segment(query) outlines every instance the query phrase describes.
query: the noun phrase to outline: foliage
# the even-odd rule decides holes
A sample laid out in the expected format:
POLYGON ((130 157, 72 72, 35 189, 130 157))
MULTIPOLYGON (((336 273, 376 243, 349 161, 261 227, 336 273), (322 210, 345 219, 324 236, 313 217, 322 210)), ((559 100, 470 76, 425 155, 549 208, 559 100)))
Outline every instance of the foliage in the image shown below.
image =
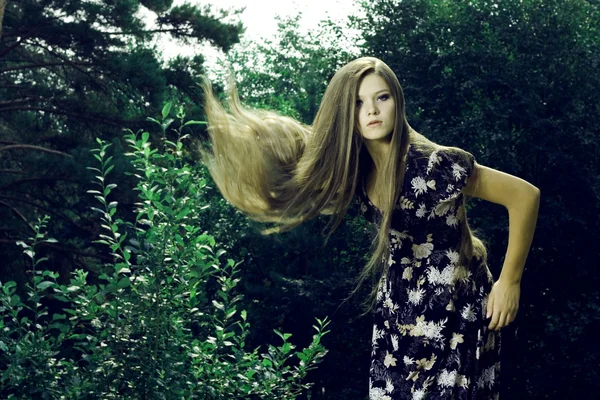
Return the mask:
MULTIPOLYGON (((226 50, 238 41, 242 28, 234 19, 238 11, 222 11, 206 6, 174 5, 172 0, 85 1, 24 0, 7 2, 0 39, 0 203, 0 258, 8 260, 0 276, 21 282, 26 279, 14 241, 32 235, 32 227, 27 224, 43 214, 52 215, 51 233, 60 243, 41 243, 40 251, 48 254, 50 267, 68 275, 74 268, 94 269, 93 264, 106 260, 96 246, 86 247, 100 228, 89 211, 91 198, 79 195, 90 178, 88 171, 80 166, 91 163, 89 150, 97 136, 113 144, 115 169, 120 172, 130 167, 122 153, 126 144, 120 143, 122 127, 156 129, 144 116, 158 114, 166 100, 191 103, 195 80, 203 71, 204 58, 202 53, 165 60, 155 44, 164 38, 179 44, 208 44, 226 50)), ((133 201, 132 193, 117 190, 115 195, 122 204, 133 201)), ((187 114, 200 119, 200 109, 191 109, 187 114)))
MULTIPOLYGON (((342 65, 354 58, 353 52, 339 28, 330 22, 324 21, 317 31, 301 32, 300 25, 302 13, 284 18, 278 17, 278 31, 273 39, 266 38, 260 42, 254 42, 244 39, 227 54, 225 66, 230 68, 235 75, 239 92, 245 103, 255 107, 273 109, 308 124, 312 123, 325 89, 334 72, 342 65)), ((219 82, 226 83, 228 76, 224 73, 228 68, 220 68, 217 72, 219 82)))
POLYGON ((96 277, 78 268, 67 283, 58 273, 39 268, 47 259, 37 257, 39 243, 55 241, 47 238, 48 217, 39 220, 33 237, 19 243, 31 262, 32 280, 21 297, 14 282, 0 283, 0 366, 0 389, 7 398, 38 398, 225 399, 293 399, 312 385, 301 382, 327 352, 321 343, 328 321, 319 319, 311 344, 298 352, 289 340, 291 334, 274 331, 284 342, 279 346, 269 345, 267 353, 245 350, 249 330, 246 310, 239 310, 238 303, 243 296, 235 294, 239 263, 223 258, 226 251, 218 248, 215 239, 197 223, 207 206, 198 200, 207 181, 189 165, 182 162, 183 144, 187 136, 180 134, 183 127, 202 122, 185 121, 182 107, 176 114, 180 125, 174 140, 169 140, 171 106, 169 102, 162 111, 162 119, 153 121, 160 125, 163 135, 154 139, 154 149, 148 132, 125 135, 132 152, 128 154, 135 169, 138 196, 133 223, 117 218, 118 203, 110 198, 116 186, 107 179, 114 167, 108 152, 110 145, 98 138, 99 147, 93 151, 100 167, 91 169, 96 173, 96 189, 88 191, 100 204, 95 209, 104 228, 96 242, 108 247, 112 260, 103 265, 103 273, 96 277))

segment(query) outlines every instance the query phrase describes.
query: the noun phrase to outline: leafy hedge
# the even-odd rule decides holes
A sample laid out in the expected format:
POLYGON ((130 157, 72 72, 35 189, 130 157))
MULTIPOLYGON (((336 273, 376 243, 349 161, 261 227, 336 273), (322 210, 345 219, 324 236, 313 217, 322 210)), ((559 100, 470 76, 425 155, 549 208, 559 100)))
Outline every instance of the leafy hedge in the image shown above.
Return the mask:
POLYGON ((82 398, 175 399, 293 399, 312 386, 304 381, 308 371, 315 368, 327 352, 320 342, 330 321, 317 319, 316 332, 310 345, 298 352, 288 340, 291 335, 274 330, 283 342, 280 346, 268 345, 267 353, 259 354, 260 347, 247 351, 245 340, 249 333, 246 310, 238 310, 237 304, 243 296, 235 294, 239 262, 224 257, 225 252, 199 223, 206 208, 201 195, 207 181, 198 170, 183 162, 183 144, 187 137, 181 134, 183 127, 203 122, 185 120, 185 114, 180 107, 176 119, 169 118, 171 103, 163 107, 161 120, 149 119, 160 125, 163 137, 151 138, 161 145, 153 147, 148 132, 137 134, 130 131, 125 137, 132 151, 128 155, 134 168, 139 201, 135 205, 135 221, 118 218, 119 203, 109 200, 116 186, 107 179, 114 166, 108 153, 110 145, 98 139, 99 147, 93 151, 99 165, 91 168, 96 174, 96 189, 87 191, 98 200, 97 211, 103 230, 96 242, 108 247, 113 262, 103 264, 103 272, 95 276, 79 269, 68 279, 43 268, 45 258, 35 253, 39 243, 56 241, 47 236, 49 217, 40 218, 35 226, 35 236, 18 243, 31 260, 31 281, 22 289, 12 281, 0 284, 0 391, 6 398, 78 399, 82 398), (176 140, 168 140, 168 132, 176 132, 176 140), (178 120, 179 129, 170 128, 178 120))

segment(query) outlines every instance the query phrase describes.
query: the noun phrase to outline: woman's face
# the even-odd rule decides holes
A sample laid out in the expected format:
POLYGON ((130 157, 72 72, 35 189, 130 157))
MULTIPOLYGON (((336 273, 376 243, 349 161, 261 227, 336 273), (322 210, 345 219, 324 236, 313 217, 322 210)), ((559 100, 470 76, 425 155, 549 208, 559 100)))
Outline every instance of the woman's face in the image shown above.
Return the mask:
POLYGON ((386 138, 390 135, 394 128, 396 113, 395 100, 391 96, 391 92, 389 87, 385 80, 378 74, 372 73, 365 76, 360 83, 357 97, 356 110, 359 131, 365 140, 378 140, 386 138))

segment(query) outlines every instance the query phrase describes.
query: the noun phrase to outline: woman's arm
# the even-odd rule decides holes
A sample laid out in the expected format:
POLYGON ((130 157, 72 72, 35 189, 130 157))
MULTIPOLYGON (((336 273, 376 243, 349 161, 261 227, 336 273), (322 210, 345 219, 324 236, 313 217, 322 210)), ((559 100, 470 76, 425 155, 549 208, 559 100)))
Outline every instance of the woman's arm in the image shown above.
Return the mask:
POLYGON ((509 213, 509 241, 505 261, 505 265, 501 273, 500 279, 515 282, 520 282, 522 273, 532 240, 537 220, 540 197, 540 189, 524 180, 512 175, 475 163, 475 172, 472 179, 465 188, 465 193, 470 196, 480 198, 506 207, 509 213))
POLYGON ((487 305, 487 318, 492 317, 488 329, 496 331, 512 322, 516 316, 519 307, 520 283, 525 263, 533 237, 537 220, 540 198, 540 190, 526 181, 512 175, 475 163, 476 170, 465 189, 465 194, 505 206, 509 213, 509 241, 504 263, 499 279, 494 285, 489 295, 487 305))

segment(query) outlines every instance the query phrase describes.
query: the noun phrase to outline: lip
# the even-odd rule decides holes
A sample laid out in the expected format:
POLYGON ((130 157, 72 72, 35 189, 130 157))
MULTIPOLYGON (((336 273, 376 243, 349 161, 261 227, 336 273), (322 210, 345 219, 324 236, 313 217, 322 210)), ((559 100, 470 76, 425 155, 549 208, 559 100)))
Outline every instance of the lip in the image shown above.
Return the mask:
POLYGON ((372 126, 376 126, 376 125, 378 126, 382 124, 382 121, 376 120, 372 121, 370 121, 367 125, 368 127, 372 126))

